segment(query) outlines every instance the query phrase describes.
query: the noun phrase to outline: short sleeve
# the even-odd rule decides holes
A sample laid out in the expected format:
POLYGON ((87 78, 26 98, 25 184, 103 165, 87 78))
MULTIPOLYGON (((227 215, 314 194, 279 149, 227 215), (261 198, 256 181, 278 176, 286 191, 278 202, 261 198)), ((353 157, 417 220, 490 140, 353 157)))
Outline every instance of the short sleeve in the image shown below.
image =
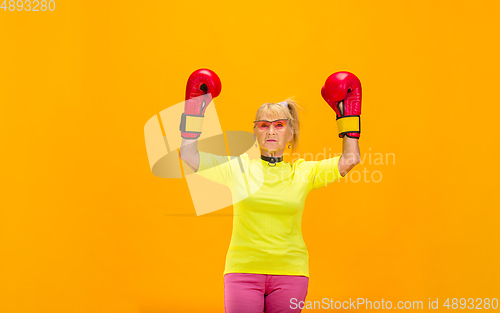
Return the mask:
POLYGON ((225 156, 220 156, 205 152, 199 151, 200 159, 200 163, 196 174, 218 183, 228 186, 231 180, 235 170, 239 169, 239 157, 225 156))
POLYGON ((310 175, 311 179, 311 190, 317 189, 326 186, 343 178, 340 173, 338 167, 338 163, 341 156, 337 156, 332 158, 326 159, 319 161, 313 161, 310 175))

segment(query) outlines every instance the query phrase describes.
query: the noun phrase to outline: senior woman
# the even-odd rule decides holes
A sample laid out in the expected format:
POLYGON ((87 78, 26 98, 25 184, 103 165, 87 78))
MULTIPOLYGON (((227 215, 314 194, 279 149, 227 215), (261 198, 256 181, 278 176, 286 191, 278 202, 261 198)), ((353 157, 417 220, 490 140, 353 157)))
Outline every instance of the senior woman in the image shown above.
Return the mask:
POLYGON ((277 103, 265 103, 257 109, 253 130, 261 155, 261 159, 249 159, 247 153, 237 157, 219 156, 197 150, 197 139, 201 132, 201 122, 208 104, 204 96, 210 93, 215 99, 221 91, 221 81, 213 71, 201 69, 191 74, 187 86, 185 110, 181 120, 180 130, 183 137, 179 157, 199 175, 228 186, 233 194, 243 192, 245 184, 260 187, 254 192, 241 197, 241 201, 234 203, 233 231, 226 259, 224 275, 224 301, 226 313, 254 313, 301 312, 307 294, 309 281, 308 252, 302 236, 301 223, 306 197, 310 191, 323 187, 345 176, 359 161, 359 150, 361 87, 356 77, 349 72, 337 72, 328 78, 322 90, 322 96, 337 114, 339 137, 343 138, 343 155, 319 161, 306 161, 300 158, 292 164, 283 161, 284 150, 296 147, 299 141, 300 122, 296 102, 290 99, 277 103))

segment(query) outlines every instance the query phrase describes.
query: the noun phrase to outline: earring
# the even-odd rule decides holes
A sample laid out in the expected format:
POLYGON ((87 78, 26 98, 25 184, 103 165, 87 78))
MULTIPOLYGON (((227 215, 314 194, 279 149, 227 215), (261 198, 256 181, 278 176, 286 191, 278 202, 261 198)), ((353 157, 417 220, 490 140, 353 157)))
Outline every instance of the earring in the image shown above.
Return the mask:
POLYGON ((255 147, 257 147, 257 143, 255 143, 255 147))
POLYGON ((289 142, 288 148, 290 149, 291 148, 291 144, 289 142))

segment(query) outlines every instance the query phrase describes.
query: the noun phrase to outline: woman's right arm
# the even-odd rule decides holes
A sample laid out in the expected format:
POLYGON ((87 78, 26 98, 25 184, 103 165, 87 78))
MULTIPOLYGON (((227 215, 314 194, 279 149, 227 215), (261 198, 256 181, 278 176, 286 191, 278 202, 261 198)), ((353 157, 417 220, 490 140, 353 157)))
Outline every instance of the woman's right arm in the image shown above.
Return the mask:
POLYGON ((189 166, 193 169, 193 171, 197 172, 200 162, 200 158, 199 153, 197 147, 198 142, 198 138, 194 139, 187 139, 183 138, 181 144, 179 157, 189 166))
POLYGON ((188 79, 186 90, 186 99, 184 107, 184 113, 182 114, 180 128, 182 139, 180 150, 179 157, 197 173, 200 163, 200 156, 197 148, 198 138, 201 134, 201 128, 202 122, 206 108, 211 103, 213 98, 217 97, 220 93, 222 87, 220 79, 215 72, 208 69, 198 69, 192 73, 188 79))

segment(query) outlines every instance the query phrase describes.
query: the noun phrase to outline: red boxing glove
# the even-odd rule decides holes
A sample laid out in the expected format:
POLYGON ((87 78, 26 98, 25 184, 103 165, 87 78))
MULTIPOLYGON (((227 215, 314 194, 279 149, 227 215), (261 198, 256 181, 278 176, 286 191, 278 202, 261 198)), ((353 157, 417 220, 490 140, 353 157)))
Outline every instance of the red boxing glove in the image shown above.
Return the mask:
POLYGON ((362 94, 360 81, 355 75, 349 72, 336 72, 328 77, 321 91, 322 97, 336 113, 337 117, 337 124, 340 138, 342 138, 346 135, 351 138, 359 139, 360 135, 361 93, 362 94))
POLYGON ((218 77, 216 73, 208 69, 198 69, 191 74, 188 79, 186 88, 185 105, 184 112, 181 117, 180 129, 182 137, 186 139, 196 139, 201 135, 201 131, 204 114, 207 107, 211 100, 219 95, 222 87, 220 78, 218 77), (207 95, 211 94, 211 98, 207 95))

